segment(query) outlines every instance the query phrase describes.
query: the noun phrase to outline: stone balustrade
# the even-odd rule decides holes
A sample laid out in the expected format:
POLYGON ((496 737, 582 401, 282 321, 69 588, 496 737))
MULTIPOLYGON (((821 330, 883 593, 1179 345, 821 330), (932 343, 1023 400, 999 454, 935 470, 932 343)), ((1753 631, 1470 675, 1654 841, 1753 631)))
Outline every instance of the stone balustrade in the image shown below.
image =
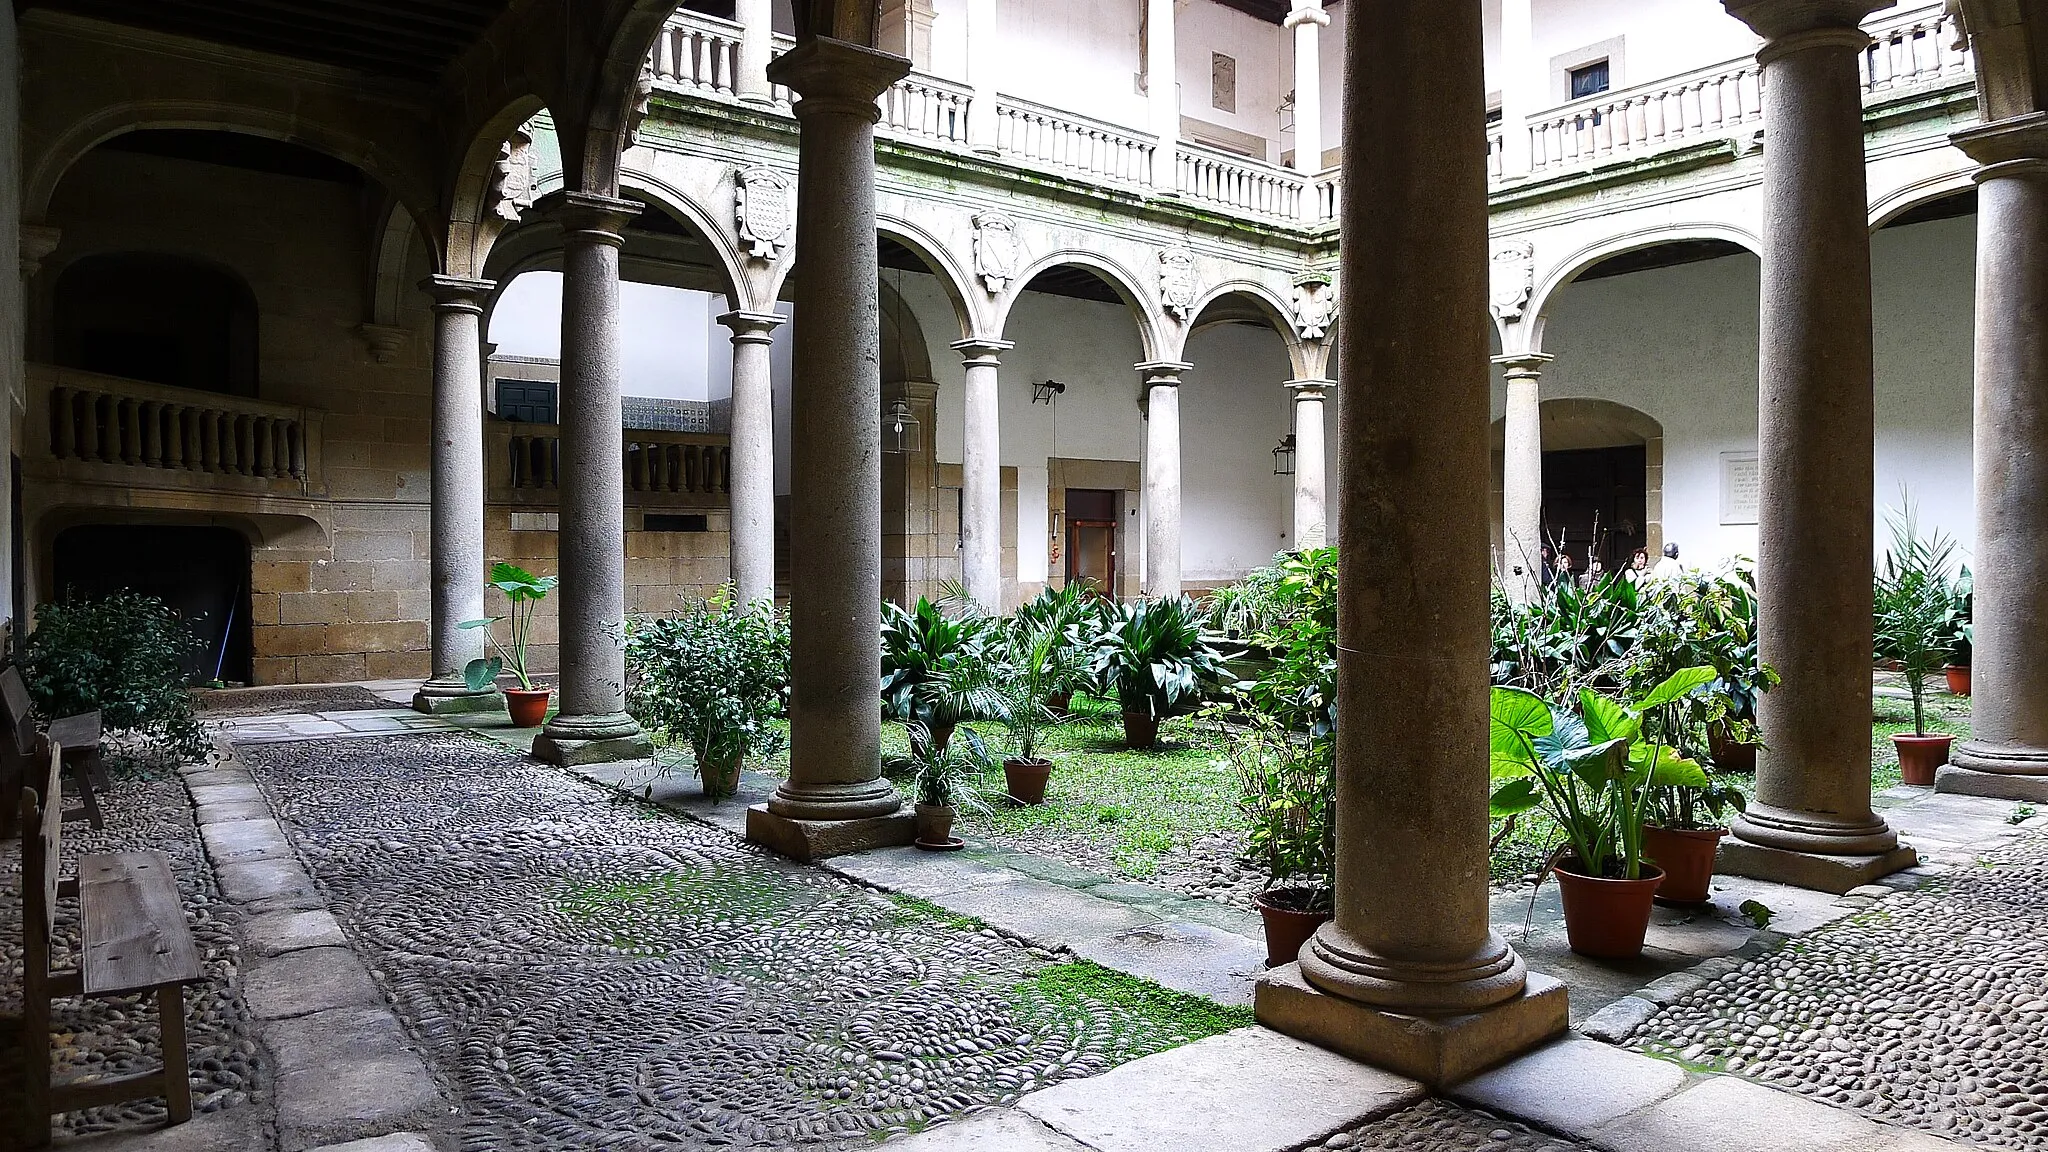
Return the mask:
POLYGON ((696 13, 678 11, 663 28, 650 52, 648 64, 655 83, 721 98, 737 98, 737 78, 742 30, 738 23, 696 13))
POLYGON ((1184 142, 1177 147, 1176 190, 1188 200, 1222 206, 1252 217, 1293 222, 1302 219, 1308 181, 1298 173, 1255 160, 1184 142))
POLYGON ((169 486, 180 486, 177 476, 206 477, 201 483, 244 480, 254 487, 285 493, 305 493, 322 488, 319 411, 39 364, 29 364, 28 453, 66 468, 118 468, 131 473, 128 483, 148 486, 138 473, 157 473, 169 486))
MULTIPOLYGON (((627 502, 634 504, 685 507, 725 507, 728 499, 731 455, 728 436, 629 429, 625 431, 622 458, 627 502)), ((554 504, 560 487, 560 429, 554 425, 493 421, 486 433, 489 444, 489 502, 496 504, 554 504)))
POLYGON ((1002 154, 1032 164, 1106 183, 1146 185, 1151 182, 1152 160, 1158 141, 1150 135, 1011 96, 1001 96, 997 108, 997 147, 1002 154))
POLYGON ((1875 41, 1865 53, 1863 71, 1866 99, 1898 89, 1943 82, 1974 82, 1974 64, 1970 51, 1964 43, 1956 16, 1941 4, 1890 15, 1865 25, 1875 41))
POLYGON ((1742 126, 1761 121, 1761 70, 1751 57, 1647 85, 1604 93, 1563 106, 1529 123, 1532 171, 1539 173, 1644 154, 1675 144, 1735 134, 1742 126))

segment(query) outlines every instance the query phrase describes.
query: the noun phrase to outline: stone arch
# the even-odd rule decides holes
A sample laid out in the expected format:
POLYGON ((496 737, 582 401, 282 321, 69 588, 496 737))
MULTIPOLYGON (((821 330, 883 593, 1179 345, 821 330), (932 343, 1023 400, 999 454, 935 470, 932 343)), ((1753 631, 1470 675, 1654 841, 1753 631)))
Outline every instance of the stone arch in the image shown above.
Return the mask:
POLYGON ((1652 227, 1612 237, 1584 246, 1539 278, 1524 313, 1522 341, 1511 341, 1503 324, 1501 335, 1504 354, 1541 351, 1548 307, 1557 293, 1587 270, 1613 257, 1666 244, 1694 241, 1716 240, 1734 244, 1760 257, 1761 239, 1743 227, 1723 222, 1693 222, 1652 227))
POLYGON ((247 278, 237 269, 219 261, 161 249, 118 249, 85 253, 48 272, 52 361, 59 366, 177 387, 248 397, 260 396, 260 307, 247 278))
POLYGON ((1974 165, 1967 165, 1960 169, 1924 179, 1886 194, 1874 203, 1869 212, 1869 228, 1874 233, 1900 216, 1926 205, 1974 189, 1976 185, 1973 177, 1974 165))
POLYGON ((645 173, 629 172, 621 180, 620 194, 625 198, 644 200, 651 211, 662 212, 680 223, 711 251, 715 268, 725 287, 727 297, 736 308, 752 309, 757 305, 772 306, 772 296, 767 302, 750 300, 747 291, 748 280, 743 271, 743 259, 729 230, 720 228, 702 206, 667 183, 645 173))
POLYGON ((934 381, 929 344, 913 305, 902 297, 884 274, 878 287, 880 378, 885 385, 907 381, 934 381))
MULTIPOLYGON (((1176 359, 1183 355, 1187 340, 1200 330, 1216 323, 1252 323, 1270 326, 1286 346, 1294 378, 1320 377, 1322 370, 1321 357, 1311 357, 1313 342, 1302 340, 1295 327, 1291 301, 1286 300, 1270 285, 1251 279, 1235 279, 1214 286, 1197 299, 1190 309, 1191 319, 1180 336, 1180 349, 1174 353, 1176 359)), ((1324 342, 1334 340, 1334 320, 1324 342)))
POLYGON ((482 277, 496 242, 513 222, 495 215, 493 201, 500 152, 515 131, 546 108, 538 95, 526 94, 506 102, 480 126, 457 159, 449 195, 446 253, 441 269, 449 276, 482 277))
MULTIPOLYGON (((1660 422, 1649 414, 1623 403, 1596 397, 1559 397, 1542 400, 1539 411, 1543 452, 1548 453, 1574 450, 1640 446, 1644 449, 1644 521, 1642 527, 1643 545, 1654 558, 1663 548, 1663 489, 1664 431, 1660 422)), ((1494 462, 1491 506, 1495 517, 1500 516, 1502 479, 1501 459, 1505 435, 1505 418, 1494 418, 1491 429, 1494 462)), ((1495 523, 1495 544, 1500 544, 1500 525, 1495 523)), ((1546 507, 1545 526, 1547 531, 1551 520, 1546 507)))
POLYGON ((1170 344, 1164 333, 1170 329, 1163 314, 1150 303, 1152 296, 1138 288, 1139 279, 1113 261, 1095 252, 1078 249, 1063 249, 1046 254, 1022 270, 998 304, 992 328, 999 336, 1006 330, 1009 317, 1020 297, 1034 279, 1043 273, 1062 266, 1074 266, 1090 272, 1108 284, 1129 308, 1139 331, 1145 361, 1156 361, 1170 351, 1178 353, 1178 344, 1170 344))
MULTIPOLYGON (((22 215, 27 220, 44 220, 61 180, 87 152, 110 139, 130 132, 153 129, 179 129, 244 133, 306 147, 355 166, 389 192, 431 237, 437 199, 426 179, 383 162, 391 151, 377 142, 292 113, 210 101, 176 100, 144 100, 105 105, 61 129, 35 159, 26 166, 22 215)), ((438 245, 429 243, 438 259, 438 245)))
POLYGON ((1986 121, 1998 121, 2048 109, 2048 0, 1952 0, 1966 31, 1976 64, 1979 106, 1986 121))
POLYGON ((961 339, 970 339, 989 334, 984 325, 984 318, 974 305, 974 301, 985 294, 972 291, 973 278, 948 249, 929 231, 900 217, 878 216, 878 234, 909 250, 919 258, 940 283, 955 311, 961 339))

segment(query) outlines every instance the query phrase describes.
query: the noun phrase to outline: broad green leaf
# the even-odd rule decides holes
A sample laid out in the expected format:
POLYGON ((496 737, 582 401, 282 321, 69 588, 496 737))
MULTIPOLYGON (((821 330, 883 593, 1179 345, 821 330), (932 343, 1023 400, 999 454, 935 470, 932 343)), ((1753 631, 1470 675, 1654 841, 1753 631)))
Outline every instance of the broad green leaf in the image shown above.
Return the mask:
POLYGON ((465 629, 487 628, 495 621, 491 618, 478 619, 463 621, 458 624, 458 628, 465 629))
POLYGON ((1685 758, 1675 749, 1668 746, 1640 743, 1630 749, 1630 767, 1636 771, 1651 770, 1650 783, 1657 786, 1703 788, 1709 784, 1709 779, 1703 767, 1695 761, 1685 758))
POLYGON ((1718 676, 1712 667, 1700 666, 1678 670, 1637 703, 1637 711, 1644 712, 1665 705, 1703 685, 1713 682, 1718 676))
POLYGON ((464 667, 464 681, 471 692, 481 692, 491 687, 495 682, 503 667, 502 658, 493 656, 487 659, 480 658, 471 661, 464 667))
POLYGON ((1498 764, 1503 761, 1534 767, 1533 746, 1536 739, 1551 733, 1553 725, 1549 708, 1538 696, 1521 689, 1497 686, 1492 689, 1490 708, 1490 741, 1493 761, 1498 764))
POLYGON ((1640 716, 1633 714, 1611 699, 1586 688, 1581 690, 1580 701, 1589 740, 1596 743, 1617 740, 1633 740, 1640 729, 1640 716))
POLYGON ((1490 799, 1490 814, 1497 819, 1521 814, 1537 806, 1541 801, 1535 779, 1526 776, 1507 781, 1494 790, 1490 799))
POLYGON ((1574 750, 1564 762, 1578 778, 1597 790, 1602 788, 1621 776, 1626 760, 1627 740, 1618 738, 1574 750))

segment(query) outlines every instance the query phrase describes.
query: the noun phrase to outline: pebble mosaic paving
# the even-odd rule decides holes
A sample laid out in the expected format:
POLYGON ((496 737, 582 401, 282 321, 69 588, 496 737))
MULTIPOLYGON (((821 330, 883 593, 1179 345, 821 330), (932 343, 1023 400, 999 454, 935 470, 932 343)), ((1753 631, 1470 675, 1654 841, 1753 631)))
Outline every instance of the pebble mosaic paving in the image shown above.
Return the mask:
POLYGON ((1208 1002, 1149 987, 1014 941, 930 906, 890 897, 737 843, 727 833, 629 802, 471 736, 451 734, 248 746, 240 751, 345 927, 457 1100, 464 1149, 868 1148, 880 1137, 1019 1096, 1248 1021, 1208 1002))
POLYGON ((2048 893, 2048 836, 2030 835, 1992 851, 1916 891, 1892 894, 1865 911, 1811 933, 1714 981, 1658 1013, 1634 1035, 1644 1050, 1694 1066, 1724 1070, 1891 1122, 1980 1145, 2048 1150, 2048 893))

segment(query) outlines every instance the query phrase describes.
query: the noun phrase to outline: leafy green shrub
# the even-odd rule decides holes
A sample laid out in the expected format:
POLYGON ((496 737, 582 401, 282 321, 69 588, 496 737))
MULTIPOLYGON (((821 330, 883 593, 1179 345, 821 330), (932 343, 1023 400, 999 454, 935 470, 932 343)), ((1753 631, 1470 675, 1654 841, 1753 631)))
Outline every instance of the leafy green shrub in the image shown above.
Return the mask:
POLYGON ((674 617, 636 622, 628 641, 628 663, 632 678, 628 708, 644 727, 689 745, 713 795, 727 794, 743 757, 771 753, 780 746, 781 734, 770 722, 784 710, 790 671, 790 636, 786 620, 765 603, 737 606, 729 584, 708 600, 689 599, 674 617))
POLYGON ((1311 893, 1303 911, 1330 911, 1334 888, 1335 847, 1334 742, 1328 736, 1304 738, 1287 730, 1272 716, 1252 711, 1249 722, 1233 728, 1219 725, 1218 735, 1243 788, 1239 806, 1249 831, 1245 860, 1262 871, 1265 891, 1280 885, 1304 887, 1311 893))
POLYGON ((1222 656, 1200 637, 1200 612, 1187 596, 1142 601, 1112 608, 1107 630, 1098 641, 1093 667, 1098 680, 1113 689, 1123 712, 1163 718, 1191 710, 1200 703, 1205 691, 1222 681, 1222 656))
POLYGON ((195 716, 184 662, 204 646, 185 620, 158 598, 125 591, 100 597, 38 606, 36 627, 26 641, 22 661, 23 678, 39 713, 47 720, 98 710, 105 731, 136 733, 163 753, 190 759, 204 754, 208 742, 195 716))
POLYGON ((1001 672, 997 650, 1001 639, 1000 621, 971 608, 963 616, 950 616, 928 599, 921 598, 910 611, 884 601, 881 636, 882 678, 879 686, 885 717, 926 724, 938 745, 945 746, 955 725, 968 720, 997 718, 1003 701, 995 686, 1001 672))

